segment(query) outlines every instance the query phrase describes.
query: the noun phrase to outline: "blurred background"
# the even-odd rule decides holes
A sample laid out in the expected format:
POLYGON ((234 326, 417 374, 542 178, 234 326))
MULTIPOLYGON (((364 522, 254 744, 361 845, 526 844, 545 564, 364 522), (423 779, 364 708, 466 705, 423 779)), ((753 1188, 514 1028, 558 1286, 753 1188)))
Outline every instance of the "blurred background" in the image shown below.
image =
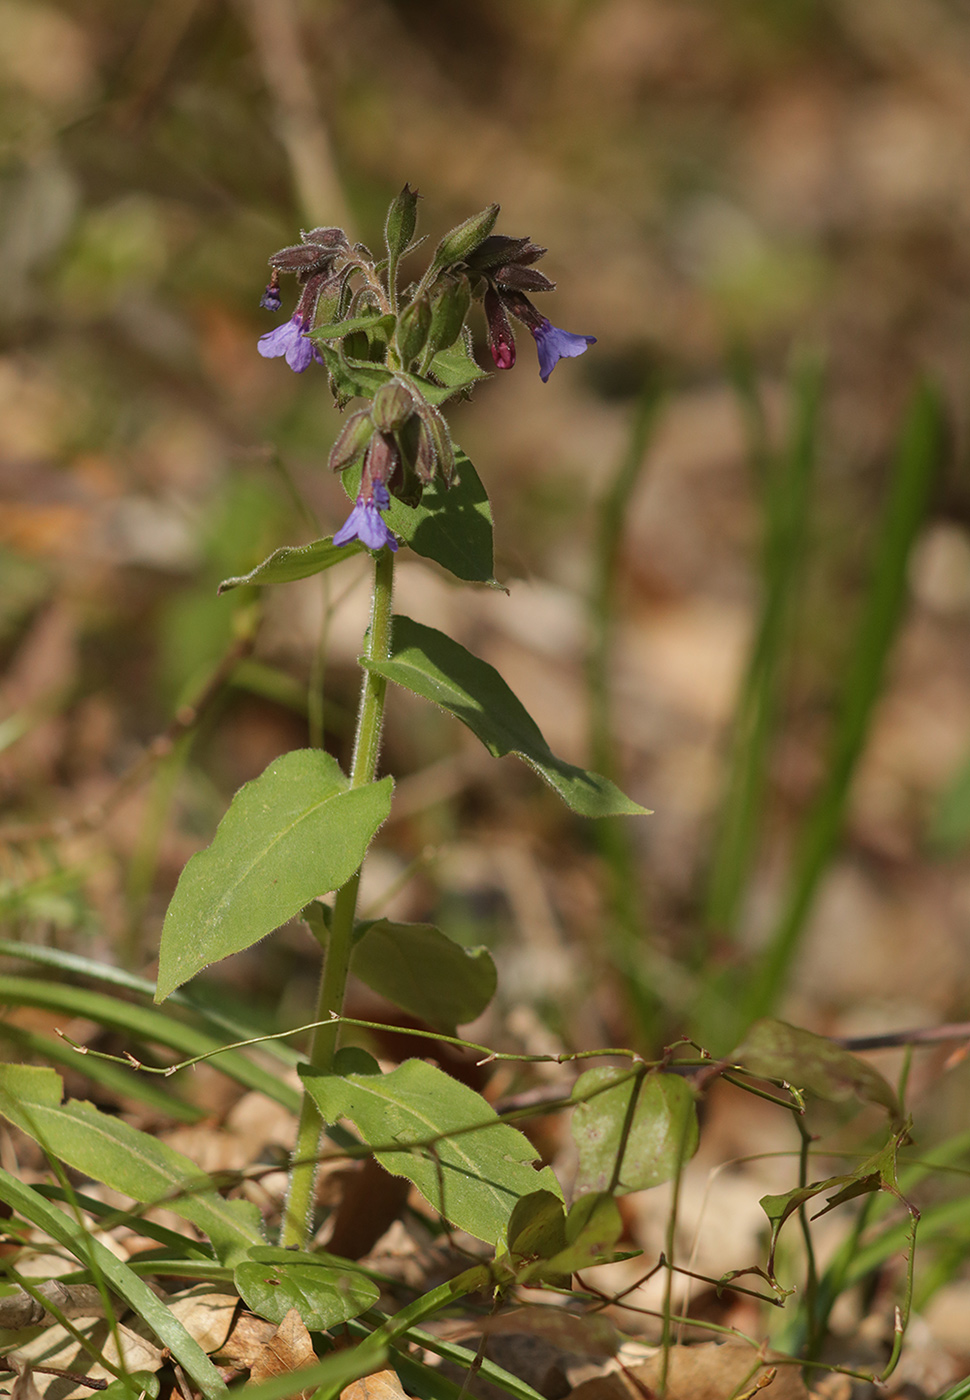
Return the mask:
MULTIPOLYGON (((827 1034, 852 1035, 964 1019, 970 1000, 970 498, 967 427, 970 264, 970 9, 955 0, 144 0, 0 0, 0 267, 0 791, 4 824, 0 895, 8 936, 53 943, 150 973, 163 911, 185 859, 209 840, 233 792, 284 750, 320 740, 346 760, 358 682, 355 661, 367 604, 366 560, 275 590, 214 591, 277 548, 332 533, 347 511, 325 456, 341 421, 314 366, 301 377, 255 353, 256 338, 283 318, 258 309, 269 254, 315 224, 339 224, 376 249, 387 203, 407 180, 422 193, 421 229, 432 238, 493 200, 503 205, 498 229, 548 246, 543 269, 560 284, 541 310, 598 344, 541 384, 528 334, 512 372, 495 375, 451 421, 492 496, 500 591, 461 589, 428 563, 402 558, 398 609, 452 633, 501 671, 563 757, 609 770, 655 816, 614 826, 578 823, 524 766, 491 760, 465 732, 403 693, 392 695, 384 766, 398 777, 397 805, 369 869, 364 903, 496 950, 501 998, 480 1034, 530 1051, 626 1042, 650 1050, 685 1030, 725 1053, 755 1015, 772 1012, 827 1034), (200 722, 184 732, 172 719, 202 696, 200 722)), ((312 943, 297 929, 221 968, 222 986, 280 1025, 304 1019, 313 994, 312 943)), ((929 1137, 965 1127, 966 1072, 948 1049, 919 1052, 911 1081, 929 1137)), ((725 1126, 724 1152, 750 1140, 725 1126)))

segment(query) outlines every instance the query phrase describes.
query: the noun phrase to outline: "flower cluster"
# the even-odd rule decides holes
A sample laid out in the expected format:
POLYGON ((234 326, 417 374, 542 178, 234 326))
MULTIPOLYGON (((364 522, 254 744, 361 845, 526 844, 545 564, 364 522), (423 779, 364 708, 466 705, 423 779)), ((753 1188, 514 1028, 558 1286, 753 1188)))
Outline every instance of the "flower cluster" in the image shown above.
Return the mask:
POLYGON ((290 369, 302 374, 313 361, 325 367, 339 407, 357 395, 372 398, 371 408, 351 414, 330 455, 331 467, 342 472, 361 460, 361 482, 351 514, 332 539, 339 546, 357 539, 371 550, 399 547, 383 516, 394 497, 413 506, 437 474, 448 487, 455 471, 455 453, 445 420, 436 406, 442 394, 465 392, 481 373, 471 357, 467 318, 472 301, 482 302, 491 357, 498 369, 511 369, 517 356, 512 319, 527 327, 536 342, 541 380, 546 382, 559 359, 582 355, 596 337, 571 333, 553 325, 526 295, 554 290, 555 284, 533 265, 547 252, 529 240, 493 233, 499 206, 492 204, 442 238, 423 277, 401 293, 397 285, 398 263, 413 245, 418 195, 407 184, 391 206, 385 227, 386 260, 378 264, 363 245, 352 246, 339 228, 316 228, 270 258, 271 277, 259 304, 272 312, 281 309, 280 273, 294 274, 301 291, 293 316, 259 339, 257 351, 266 358, 283 357, 290 369), (327 302, 326 324, 315 327, 320 299, 327 302), (455 359, 464 378, 455 386, 455 359))

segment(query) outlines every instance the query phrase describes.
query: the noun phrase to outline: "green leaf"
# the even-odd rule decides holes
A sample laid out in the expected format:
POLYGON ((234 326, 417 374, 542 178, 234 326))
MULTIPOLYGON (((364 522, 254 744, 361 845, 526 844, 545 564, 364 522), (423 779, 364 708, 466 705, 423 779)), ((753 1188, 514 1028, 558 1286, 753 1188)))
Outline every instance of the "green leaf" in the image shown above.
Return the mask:
POLYGON ((549 1168, 538 1171, 530 1165, 537 1153, 522 1134, 502 1122, 481 1096, 425 1061, 409 1060, 389 1073, 327 1075, 306 1066, 300 1074, 327 1123, 349 1118, 387 1172, 409 1178, 432 1206, 457 1227, 494 1245, 503 1240, 512 1211, 520 1198, 543 1188, 560 1197, 557 1179, 549 1168))
POLYGON ((518 1200, 507 1227, 507 1241, 510 1255, 547 1258, 561 1251, 566 1246, 565 1213, 562 1201, 557 1195, 545 1190, 540 1190, 518 1200))
POLYGON ((252 1251, 253 1257, 236 1265, 234 1272, 234 1282, 241 1296, 251 1310, 278 1325, 290 1309, 296 1308, 308 1330, 325 1330, 358 1316, 376 1303, 380 1294, 378 1285, 356 1269, 335 1267, 332 1259, 301 1252, 263 1247, 252 1251))
POLYGON ((467 949, 430 924, 404 924, 381 920, 362 925, 352 954, 351 971, 371 989, 434 1028, 453 1035, 456 1027, 476 1019, 490 1002, 496 991, 497 975, 492 957, 484 947, 467 949))
POLYGON ((682 1076, 652 1071, 642 1075, 610 1066, 591 1069, 578 1078, 573 1090, 573 1099, 580 1100, 572 1113, 572 1130, 579 1152, 579 1170, 575 1187, 576 1194, 607 1192, 621 1194, 653 1187, 673 1178, 698 1147, 698 1127, 694 1097, 688 1082, 682 1076))
POLYGON ((108 1384, 104 1390, 93 1392, 98 1395, 98 1400, 137 1400, 147 1395, 150 1400, 155 1400, 159 1393, 160 1385, 157 1375, 146 1371, 134 1371, 125 1378, 120 1378, 108 1384))
POLYGON ((322 345, 332 341, 339 340, 348 335, 362 331, 366 332, 378 328, 390 332, 395 324, 395 316, 389 313, 373 313, 332 323, 315 326, 307 335, 312 340, 322 345))
POLYGON ((0 1198, 20 1216, 38 1227, 104 1280, 141 1318, 162 1346, 166 1347, 194 1381, 207 1400, 224 1400, 226 1388, 220 1375, 202 1349, 164 1303, 159 1300, 144 1281, 79 1224, 61 1211, 51 1206, 37 1193, 0 1168, 0 1198))
MULTIPOLYGON (((496 588, 500 587, 493 575, 492 515, 486 491, 471 461, 456 446, 456 472, 451 486, 447 488, 439 477, 425 487, 418 506, 409 506, 392 495, 389 510, 384 513, 387 522, 400 539, 419 555, 434 561, 463 581, 483 583, 496 588)), ((343 486, 350 500, 356 499, 361 473, 360 466, 348 468, 343 475, 343 486)))
POLYGON ((345 401, 355 397, 373 398, 381 387, 393 379, 392 373, 374 363, 350 358, 332 346, 319 342, 317 343, 340 400, 345 401))
POLYGON ((350 788, 335 759, 321 750, 299 750, 285 754, 237 793, 210 846, 190 859, 183 872, 163 923, 156 1000, 161 1000, 208 965, 251 946, 299 912, 310 900, 343 884, 359 866, 371 840, 390 811, 392 779, 350 788))
POLYGON ((220 583, 217 592, 221 594, 237 587, 248 585, 263 586, 291 582, 317 574, 357 554, 365 552, 365 546, 356 540, 345 546, 334 546, 330 536, 301 546, 283 546, 245 575, 226 579, 220 583))
POLYGON ((877 1152, 865 1161, 853 1172, 818 1181, 784 1194, 764 1196, 760 1201, 771 1226, 771 1238, 767 1268, 770 1281, 775 1284, 775 1257, 780 1230, 788 1219, 810 1200, 822 1194, 833 1192, 824 1208, 816 1214, 823 1215, 835 1207, 861 1195, 884 1191, 893 1196, 909 1210, 912 1218, 917 1220, 918 1214, 897 1188, 896 1162, 899 1146, 908 1139, 908 1129, 903 1127, 877 1152))
POLYGON ((531 1275, 544 1278, 554 1275, 570 1275, 580 1269, 609 1260, 624 1228, 618 1205, 612 1195, 605 1193, 582 1196, 569 1210, 565 1224, 566 1243, 564 1248, 545 1261, 537 1264, 520 1276, 522 1283, 531 1275))
POLYGON ((779 1020, 767 1018, 755 1023, 730 1058, 754 1074, 784 1080, 829 1102, 845 1102, 854 1098, 883 1106, 895 1121, 901 1116, 900 1106, 892 1088, 882 1075, 866 1062, 823 1037, 779 1020))
POLYGON ((429 367, 429 373, 441 382, 439 386, 423 376, 413 375, 408 376, 425 398, 437 406, 465 388, 491 376, 478 365, 465 343, 460 336, 451 347, 436 353, 429 367))
POLYGON ((142 1204, 164 1203, 167 1209, 197 1225, 208 1236, 221 1262, 230 1263, 264 1241, 256 1208, 250 1202, 222 1200, 191 1160, 149 1134, 141 1132, 114 1115, 99 1112, 91 1103, 73 1100, 61 1106, 62 1082, 54 1070, 42 1067, 0 1064, 0 1114, 36 1140, 49 1155, 142 1204))
POLYGON ((496 758, 513 753, 531 766, 555 789, 572 810, 589 817, 647 814, 647 810, 630 800, 608 779, 555 757, 535 723, 496 670, 443 633, 402 616, 394 616, 391 660, 361 661, 362 665, 440 706, 463 722, 496 758))

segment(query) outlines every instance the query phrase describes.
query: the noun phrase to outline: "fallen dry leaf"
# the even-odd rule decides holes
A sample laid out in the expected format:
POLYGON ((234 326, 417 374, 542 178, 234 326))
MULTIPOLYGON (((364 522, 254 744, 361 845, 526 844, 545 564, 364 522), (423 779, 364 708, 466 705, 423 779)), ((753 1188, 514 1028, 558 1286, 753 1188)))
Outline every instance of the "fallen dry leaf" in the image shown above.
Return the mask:
POLYGON ((169 1310, 208 1354, 218 1351, 228 1338, 236 1311, 240 1301, 237 1295, 224 1293, 208 1285, 202 1285, 168 1299, 169 1310))
POLYGON ((254 1384, 281 1375, 288 1374, 314 1364, 316 1359, 309 1333, 297 1309, 290 1309, 273 1335, 254 1356, 250 1368, 250 1382, 254 1384))
POLYGON ((277 1329, 274 1324, 243 1309, 236 1319, 222 1345, 213 1356, 218 1363, 229 1365, 239 1370, 250 1370, 258 1354, 271 1338, 276 1335, 277 1329))
POLYGON ((396 1373, 390 1369, 385 1369, 357 1379, 342 1390, 340 1394, 340 1400, 409 1400, 396 1373))
MULTIPOLYGON (((670 1348, 665 1400, 738 1400, 756 1393, 768 1400, 809 1400, 797 1367, 774 1364, 770 1356, 760 1361, 758 1353, 743 1343, 711 1343, 670 1348)), ((659 1354, 637 1367, 585 1381, 571 1392, 567 1400, 642 1400, 658 1391, 662 1358, 659 1354)))

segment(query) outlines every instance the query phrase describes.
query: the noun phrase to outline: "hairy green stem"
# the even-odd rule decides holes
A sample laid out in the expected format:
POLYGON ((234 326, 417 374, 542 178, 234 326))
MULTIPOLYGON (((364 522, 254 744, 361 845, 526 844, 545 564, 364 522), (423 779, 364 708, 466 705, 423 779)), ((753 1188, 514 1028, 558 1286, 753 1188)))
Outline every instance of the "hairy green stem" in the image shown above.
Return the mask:
MULTIPOLYGON (((325 954, 314 1020, 318 1022, 309 1045, 309 1064, 324 1072, 332 1069, 339 1033, 339 1023, 331 1018, 342 1013, 349 968, 361 871, 360 867, 337 892, 325 954)), ((280 1242, 285 1247, 303 1247, 308 1243, 323 1121, 313 1098, 305 1091, 293 1155, 280 1242)), ((355 787, 374 781, 379 753, 387 683, 385 679, 365 669, 358 713, 356 738, 349 785, 355 787)), ((394 554, 386 548, 377 553, 370 625, 366 637, 364 657, 373 662, 390 656, 394 554)))

